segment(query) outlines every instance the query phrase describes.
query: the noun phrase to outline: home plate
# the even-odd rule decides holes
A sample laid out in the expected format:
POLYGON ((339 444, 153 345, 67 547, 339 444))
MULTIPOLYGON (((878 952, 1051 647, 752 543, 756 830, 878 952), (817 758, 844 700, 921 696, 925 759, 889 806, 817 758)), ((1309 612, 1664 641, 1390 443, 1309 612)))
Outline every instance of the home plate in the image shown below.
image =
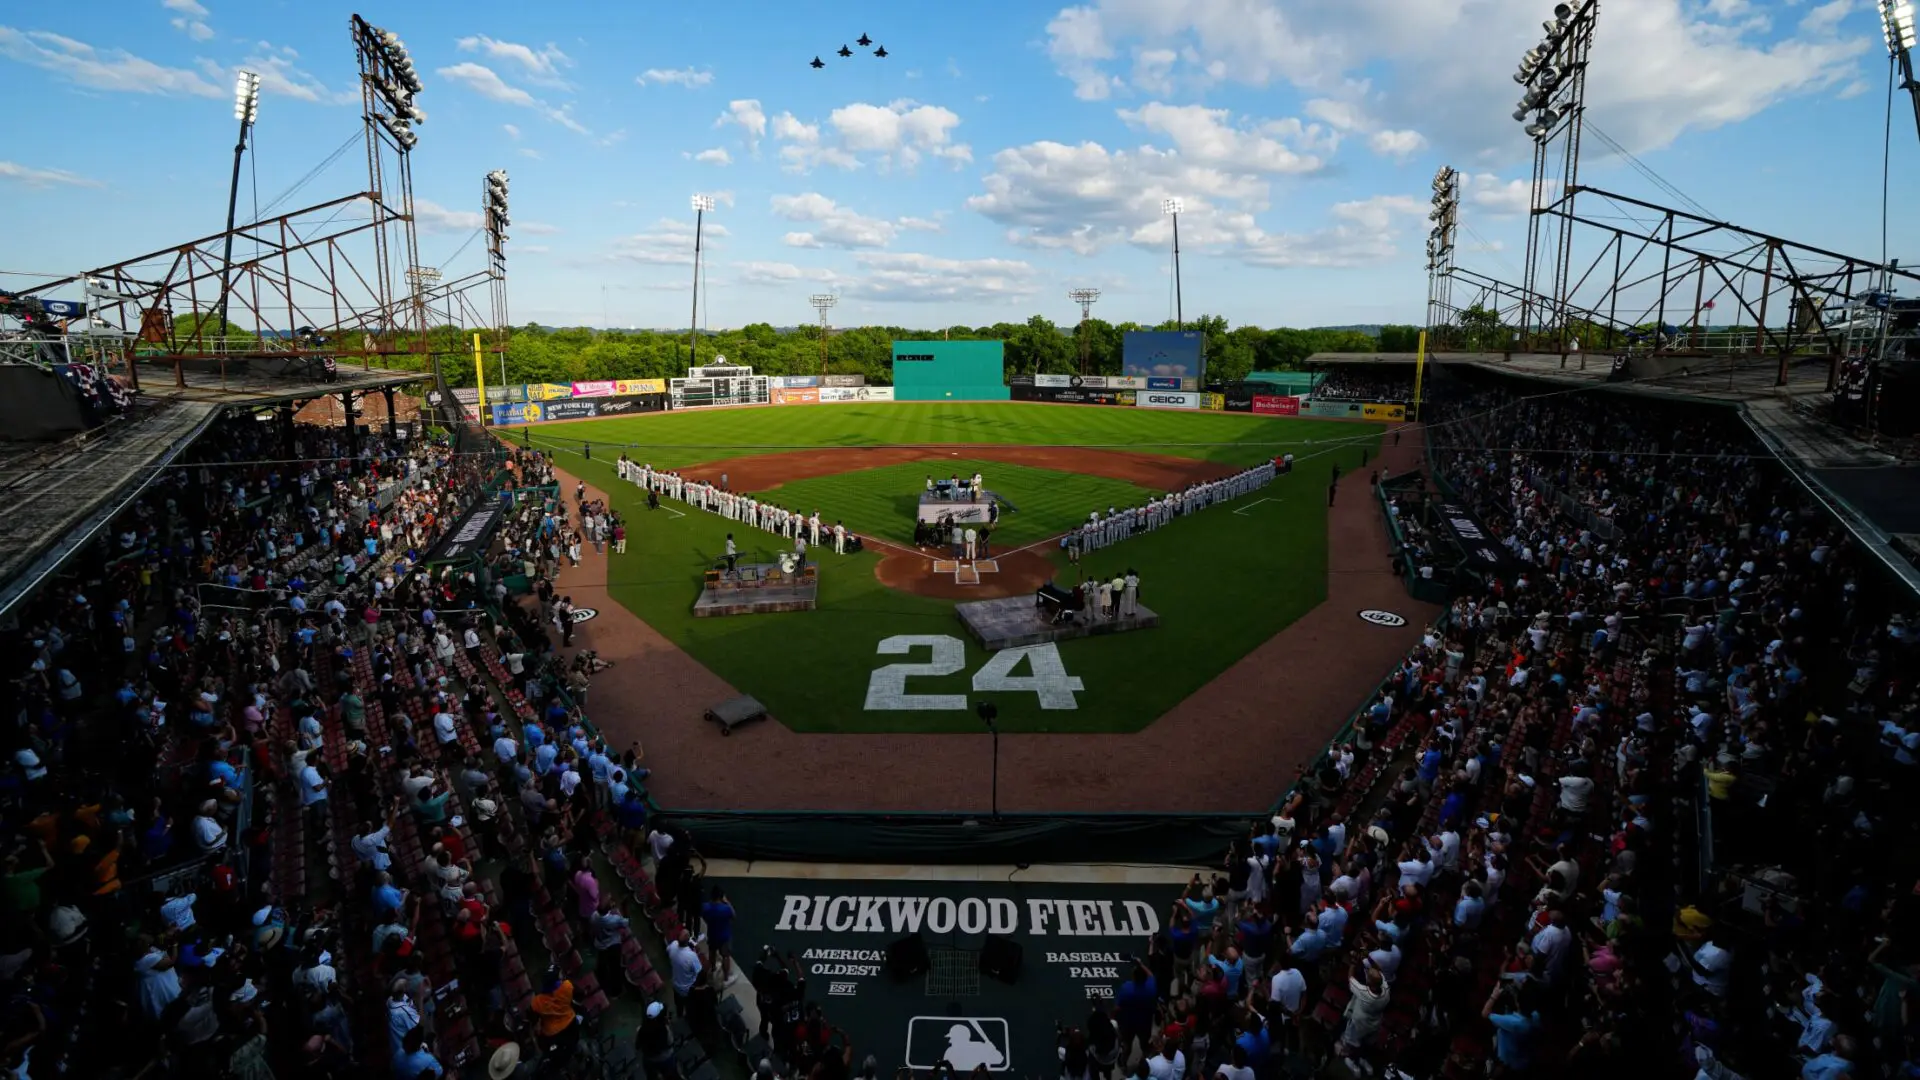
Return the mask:
POLYGON ((976 585, 980 583, 979 571, 973 566, 963 566, 956 569, 955 573, 956 583, 960 585, 976 585))

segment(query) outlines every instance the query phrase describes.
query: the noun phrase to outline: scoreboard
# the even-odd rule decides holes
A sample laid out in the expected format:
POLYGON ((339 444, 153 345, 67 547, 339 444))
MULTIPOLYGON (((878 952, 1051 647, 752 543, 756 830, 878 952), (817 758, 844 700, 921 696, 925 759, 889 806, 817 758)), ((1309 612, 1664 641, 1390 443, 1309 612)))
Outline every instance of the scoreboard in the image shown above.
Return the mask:
POLYGON ((768 376, 755 375, 751 367, 725 363, 723 357, 721 362, 688 368, 686 377, 669 380, 670 407, 676 409, 725 405, 766 404, 770 400, 768 376))

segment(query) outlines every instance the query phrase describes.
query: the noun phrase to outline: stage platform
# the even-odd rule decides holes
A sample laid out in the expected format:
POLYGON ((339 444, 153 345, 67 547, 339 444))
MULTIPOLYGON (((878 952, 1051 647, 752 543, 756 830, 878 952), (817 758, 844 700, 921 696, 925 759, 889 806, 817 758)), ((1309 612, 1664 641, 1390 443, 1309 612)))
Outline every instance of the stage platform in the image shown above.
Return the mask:
POLYGON ((816 608, 818 585, 817 564, 808 561, 798 574, 789 575, 781 572, 777 564, 739 564, 736 572, 728 573, 722 570, 708 570, 701 595, 696 601, 693 612, 699 618, 810 610, 816 608))
POLYGON ((1077 612, 1071 622, 1053 624, 1032 595, 957 604, 956 614, 968 631, 982 647, 990 651, 1146 629, 1159 626, 1160 617, 1144 605, 1136 604, 1136 615, 1123 619, 1087 621, 1077 612))

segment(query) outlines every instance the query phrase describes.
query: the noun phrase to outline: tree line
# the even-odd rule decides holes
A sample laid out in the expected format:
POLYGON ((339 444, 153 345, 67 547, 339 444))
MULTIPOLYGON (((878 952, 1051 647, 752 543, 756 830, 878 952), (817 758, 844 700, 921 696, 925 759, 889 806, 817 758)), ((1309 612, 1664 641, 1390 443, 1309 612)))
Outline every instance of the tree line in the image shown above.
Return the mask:
MULTIPOLYGON (((508 383, 563 383, 628 378, 683 377, 695 349, 702 364, 720 356, 766 375, 820 374, 823 370, 820 328, 808 325, 782 330, 764 322, 691 336, 685 332, 544 327, 532 324, 512 329, 506 350, 505 377, 508 383)), ((825 344, 825 372, 864 375, 872 383, 890 383, 892 342, 912 340, 998 340, 1004 342, 1006 374, 1079 373, 1083 342, 1090 374, 1121 374, 1123 335, 1129 331, 1181 329, 1171 322, 1149 325, 1093 319, 1063 327, 1037 314, 1024 322, 925 330, 893 326, 867 326, 833 330, 825 344)), ((1221 316, 1203 315, 1186 323, 1184 329, 1205 332, 1209 381, 1235 381, 1256 370, 1297 370, 1316 352, 1415 352, 1418 327, 1386 326, 1376 335, 1356 330, 1232 327, 1221 316)), ((470 353, 470 333, 447 327, 430 332, 433 352, 470 353)), ((442 363, 448 382, 457 386, 473 386, 473 364, 448 360, 442 363)), ((501 379, 500 358, 490 350, 485 357, 487 382, 501 379)))

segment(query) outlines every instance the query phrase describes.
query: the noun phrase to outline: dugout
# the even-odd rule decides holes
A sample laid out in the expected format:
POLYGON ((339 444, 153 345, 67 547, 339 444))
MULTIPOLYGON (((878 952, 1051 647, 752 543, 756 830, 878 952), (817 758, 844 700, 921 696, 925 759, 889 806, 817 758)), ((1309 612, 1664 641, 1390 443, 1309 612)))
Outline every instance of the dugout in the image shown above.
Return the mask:
POLYGON ((893 374, 894 400, 901 401, 1005 401, 1011 397, 1004 377, 1004 343, 1000 341, 968 341, 927 340, 923 341, 893 341, 890 362, 893 374))

